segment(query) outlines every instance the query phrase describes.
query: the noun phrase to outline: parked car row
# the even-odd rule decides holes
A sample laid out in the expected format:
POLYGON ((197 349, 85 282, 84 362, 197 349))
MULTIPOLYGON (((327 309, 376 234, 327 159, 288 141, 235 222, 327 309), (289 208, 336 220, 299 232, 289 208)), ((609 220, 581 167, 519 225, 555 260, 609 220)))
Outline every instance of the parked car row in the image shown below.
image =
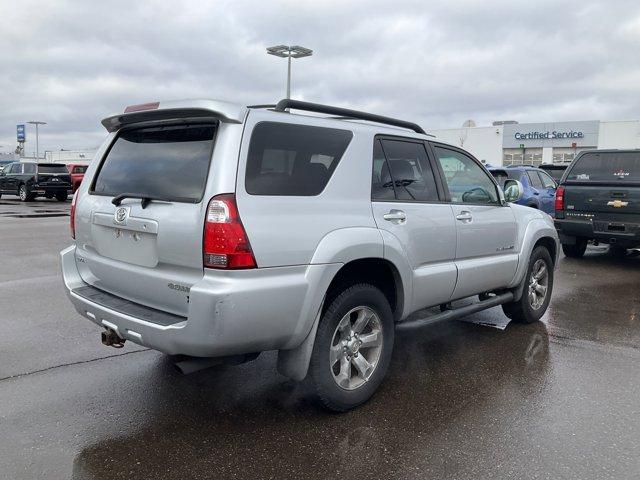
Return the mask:
POLYGON ((55 198, 59 201, 66 201, 69 193, 74 193, 82 181, 87 165, 75 164, 69 164, 25 162, 9 162, 0 169, 0 195, 16 195, 25 203, 38 197, 55 198))

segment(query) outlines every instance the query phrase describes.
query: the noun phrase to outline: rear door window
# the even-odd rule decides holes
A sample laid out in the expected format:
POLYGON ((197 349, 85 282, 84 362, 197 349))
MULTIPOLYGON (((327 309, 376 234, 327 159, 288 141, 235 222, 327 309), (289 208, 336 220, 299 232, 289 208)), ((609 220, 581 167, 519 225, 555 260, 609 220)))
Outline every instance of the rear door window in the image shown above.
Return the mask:
POLYGON ((114 196, 126 193, 133 193, 154 198, 182 202, 197 203, 202 199, 207 179, 209 167, 212 155, 216 128, 215 124, 192 124, 128 129, 120 133, 105 158, 96 177, 91 193, 110 196, 114 196))
POLYGON ((554 180, 547 174, 545 172, 539 171, 538 170, 538 175, 539 175, 545 189, 546 188, 547 189, 556 188, 556 184, 554 180))
POLYGON ((528 170, 527 171, 527 175, 529 179, 530 184, 535 188, 537 189, 541 189, 543 188, 543 184, 539 176, 538 176, 536 171, 528 170))
POLYGON ((409 201, 438 201, 438 194, 434 177, 424 144, 420 142, 384 139, 375 141, 374 148, 372 190, 372 199, 377 200, 391 199, 409 201))
POLYGON ((594 152, 584 154, 573 163, 565 180, 571 181, 584 182, 607 182, 640 183, 640 152, 594 152))
POLYGON ((320 195, 330 179, 352 138, 352 132, 347 130, 272 122, 262 122, 255 126, 250 141, 245 178, 245 189, 251 195, 310 196, 320 195))
POLYGON ((25 164, 24 167, 24 173, 32 174, 36 173, 36 165, 34 164, 25 164))

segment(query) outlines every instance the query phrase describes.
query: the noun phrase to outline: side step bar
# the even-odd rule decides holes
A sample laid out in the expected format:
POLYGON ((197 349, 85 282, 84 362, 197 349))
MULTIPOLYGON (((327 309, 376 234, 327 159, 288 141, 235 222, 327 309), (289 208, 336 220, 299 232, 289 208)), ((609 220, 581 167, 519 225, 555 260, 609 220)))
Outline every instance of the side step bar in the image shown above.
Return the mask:
POLYGON ((412 330, 424 327, 436 323, 447 320, 453 320, 490 308, 512 301, 515 298, 513 292, 506 292, 475 303, 448 310, 423 318, 401 322, 396 325, 396 330, 412 330))

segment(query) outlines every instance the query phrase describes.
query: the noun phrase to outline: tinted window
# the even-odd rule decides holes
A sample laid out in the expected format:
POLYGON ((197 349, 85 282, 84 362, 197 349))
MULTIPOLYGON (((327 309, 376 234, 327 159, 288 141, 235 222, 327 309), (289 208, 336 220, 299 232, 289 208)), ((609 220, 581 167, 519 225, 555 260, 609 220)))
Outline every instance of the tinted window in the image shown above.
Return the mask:
POLYGON ((543 187, 547 189, 552 188, 556 188, 556 184, 554 180, 547 174, 543 172, 539 171, 538 170, 538 175, 539 175, 543 185, 543 187))
POLYGON ((127 193, 135 193, 151 197, 177 201, 196 202, 200 200, 203 194, 212 153, 215 129, 214 125, 187 125, 141 128, 124 131, 120 134, 110 150, 100 169, 95 182, 93 192, 111 196, 127 193))
POLYGON ((527 174, 529 181, 530 185, 537 189, 541 189, 543 188, 543 184, 541 180, 535 171, 527 170, 527 174))
POLYGON ((257 125, 253 130, 248 153, 245 181, 245 186, 248 194, 259 195, 316 196, 325 188, 347 147, 352 137, 351 131, 272 122, 264 122, 257 125))
POLYGON ((442 166, 452 202, 457 203, 490 204, 499 204, 499 199, 496 186, 483 168, 470 157, 460 152, 436 146, 435 149, 438 160, 442 166))
POLYGON ((374 144, 373 155, 372 195, 372 199, 383 200, 396 200, 393 182, 392 182, 387 162, 381 144, 379 140, 375 140, 374 144))
POLYGON ((25 173, 32 174, 36 173, 36 165, 34 164, 24 164, 23 171, 25 173))
POLYGON ((88 167, 86 166, 75 166, 73 169, 73 173, 76 174, 81 174, 85 173, 88 167))
POLYGON ((20 174, 22 171, 22 165, 19 163, 15 163, 11 166, 11 170, 10 173, 15 174, 20 174))
POLYGON ((588 182, 592 181, 601 182, 640 182, 640 152, 603 152, 601 153, 588 153, 581 156, 571 168, 566 180, 583 181, 588 182))
POLYGON ((430 166, 424 144, 406 141, 390 140, 382 140, 381 144, 377 141, 374 150, 374 163, 373 194, 372 199, 389 199, 427 201, 438 201, 438 196, 434 176, 430 166))
POLYGON ((37 168, 39 173, 68 173, 68 171, 65 164, 39 164, 37 168))

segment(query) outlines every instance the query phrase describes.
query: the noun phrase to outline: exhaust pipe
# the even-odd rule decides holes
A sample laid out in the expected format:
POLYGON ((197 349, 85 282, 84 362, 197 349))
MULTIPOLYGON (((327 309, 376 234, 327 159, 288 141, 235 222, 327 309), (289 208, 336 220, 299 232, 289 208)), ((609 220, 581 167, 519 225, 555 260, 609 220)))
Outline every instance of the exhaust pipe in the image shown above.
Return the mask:
POLYGON ((120 337, 114 330, 108 328, 101 332, 101 341, 104 345, 109 346, 116 348, 122 348, 126 341, 125 339, 120 337))

